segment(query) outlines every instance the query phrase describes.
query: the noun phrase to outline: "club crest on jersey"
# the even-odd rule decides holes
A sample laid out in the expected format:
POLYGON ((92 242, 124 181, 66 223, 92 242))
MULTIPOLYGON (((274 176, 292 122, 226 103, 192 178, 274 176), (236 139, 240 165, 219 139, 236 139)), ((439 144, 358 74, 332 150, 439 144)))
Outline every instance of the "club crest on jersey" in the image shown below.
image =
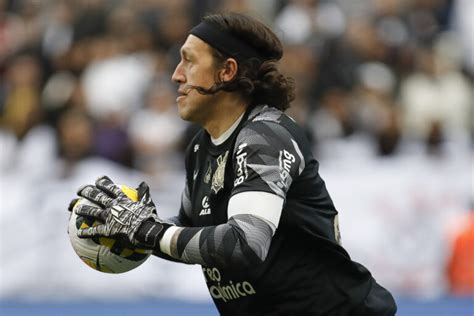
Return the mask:
POLYGON ((226 151, 224 154, 220 155, 217 159, 217 167, 212 177, 212 181, 211 190, 216 194, 224 187, 224 183, 225 167, 227 160, 229 152, 230 151, 226 151))

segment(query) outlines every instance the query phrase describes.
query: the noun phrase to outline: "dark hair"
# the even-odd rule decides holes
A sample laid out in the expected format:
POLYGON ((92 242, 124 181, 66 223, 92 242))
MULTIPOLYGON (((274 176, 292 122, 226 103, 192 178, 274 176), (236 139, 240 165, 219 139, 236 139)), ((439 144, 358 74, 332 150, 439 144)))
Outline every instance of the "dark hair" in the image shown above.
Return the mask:
MULTIPOLYGON (((205 16, 203 20, 214 25, 256 49, 260 54, 262 59, 256 57, 238 60, 238 70, 236 76, 231 81, 225 82, 221 81, 218 77, 215 78, 216 82, 211 88, 207 89, 200 87, 195 87, 201 94, 213 94, 220 90, 229 92, 237 91, 250 100, 252 105, 263 104, 277 108, 283 111, 289 107, 295 96, 294 89, 294 82, 293 78, 287 77, 280 73, 278 69, 278 62, 281 58, 283 54, 283 50, 282 43, 269 27, 256 19, 243 14, 233 13, 226 13, 222 14, 213 14, 205 16)), ((229 56, 213 48, 212 49, 217 64, 222 64, 229 56)))

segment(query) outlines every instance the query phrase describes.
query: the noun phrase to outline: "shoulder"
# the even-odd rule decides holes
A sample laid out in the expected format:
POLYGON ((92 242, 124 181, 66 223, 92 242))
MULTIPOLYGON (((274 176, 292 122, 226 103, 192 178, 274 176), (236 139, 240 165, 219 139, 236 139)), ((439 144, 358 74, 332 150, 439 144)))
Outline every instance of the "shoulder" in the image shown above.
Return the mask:
POLYGON ((257 122, 261 121, 270 122, 281 122, 282 118, 286 116, 282 111, 276 108, 268 106, 269 105, 260 105, 254 107, 249 114, 248 119, 251 122, 257 122))
POLYGON ((301 174, 305 167, 306 163, 297 141, 293 136, 291 132, 291 124, 288 125, 290 118, 280 111, 276 110, 263 108, 256 115, 250 116, 239 133, 234 147, 233 158, 233 163, 236 177, 234 183, 234 193, 246 191, 261 191, 273 193, 284 198, 292 182, 301 174))
POLYGON ((254 109, 251 112, 246 123, 240 131, 237 137, 237 144, 244 142, 248 144, 252 144, 271 145, 276 143, 290 144, 294 138, 288 127, 288 125, 291 120, 288 116, 278 109, 266 106, 259 106, 254 109))

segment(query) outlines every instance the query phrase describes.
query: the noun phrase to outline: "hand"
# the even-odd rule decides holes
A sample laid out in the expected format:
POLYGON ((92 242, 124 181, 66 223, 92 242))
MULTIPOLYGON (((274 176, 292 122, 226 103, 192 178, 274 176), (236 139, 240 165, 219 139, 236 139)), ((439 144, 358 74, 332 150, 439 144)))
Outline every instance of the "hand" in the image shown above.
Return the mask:
MULTIPOLYGON (((155 236, 161 236, 166 224, 156 215, 156 208, 150 196, 148 185, 142 181, 138 189, 138 201, 136 202, 127 197, 118 186, 114 184, 110 178, 103 176, 96 181, 95 186, 89 185, 79 188, 78 195, 87 199, 101 206, 97 207, 83 204, 79 205, 76 210, 77 215, 93 217, 104 223, 96 226, 78 230, 78 237, 82 238, 99 237, 109 237, 122 240, 135 246, 139 243, 136 239, 136 235, 143 223, 153 223, 155 236)), ((156 239, 151 246, 155 246, 156 239)))

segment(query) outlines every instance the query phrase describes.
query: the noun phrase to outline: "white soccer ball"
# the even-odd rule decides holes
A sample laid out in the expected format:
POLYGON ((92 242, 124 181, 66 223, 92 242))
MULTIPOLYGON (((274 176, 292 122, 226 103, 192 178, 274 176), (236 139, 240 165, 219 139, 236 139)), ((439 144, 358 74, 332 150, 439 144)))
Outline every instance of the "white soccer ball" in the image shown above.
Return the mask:
MULTIPOLYGON (((76 203, 73 209, 69 220, 68 231, 70 241, 74 250, 81 260, 90 267, 98 271, 109 273, 123 273, 132 270, 140 265, 151 255, 152 251, 136 248, 127 248, 122 246, 121 243, 111 238, 88 238, 82 239, 77 236, 78 229, 85 228, 97 225, 101 223, 93 219, 76 215, 76 207, 81 204, 86 204, 98 206, 84 198, 80 198, 76 203)), ((122 191, 133 200, 137 201, 137 191, 125 186, 121 186, 122 191)))

